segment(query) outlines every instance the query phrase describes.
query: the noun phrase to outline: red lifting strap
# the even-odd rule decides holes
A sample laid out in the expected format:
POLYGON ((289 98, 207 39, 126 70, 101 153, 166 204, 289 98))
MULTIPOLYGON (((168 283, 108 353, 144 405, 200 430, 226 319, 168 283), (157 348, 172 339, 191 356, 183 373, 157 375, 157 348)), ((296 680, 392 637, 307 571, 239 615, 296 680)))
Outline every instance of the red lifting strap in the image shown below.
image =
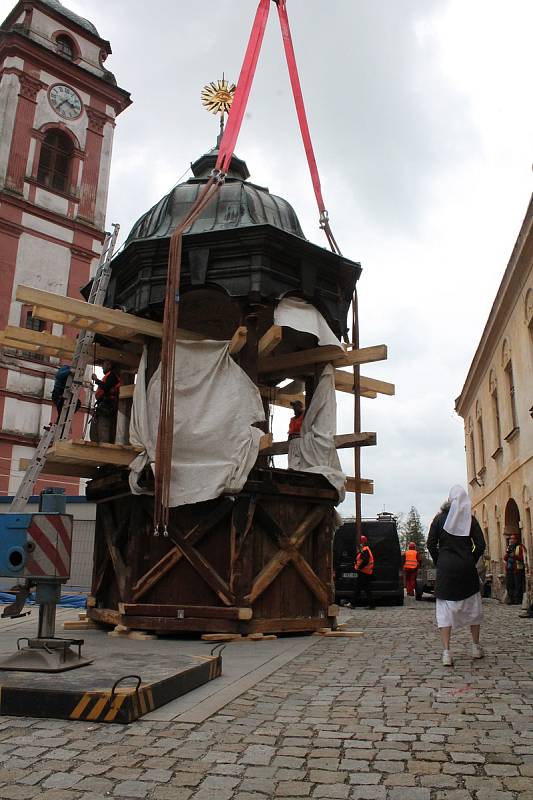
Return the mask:
POLYGON ((228 120, 219 149, 219 154, 215 169, 226 172, 229 168, 242 122, 255 72, 267 22, 270 8, 270 0, 260 0, 242 66, 228 120))
MULTIPOLYGON (((268 18, 271 0, 260 0, 241 70, 233 102, 221 143, 215 169, 224 173, 228 171, 237 141, 253 80, 268 18)), ((273 0, 276 2, 293 95, 300 128, 320 216, 320 226, 325 232, 332 251, 341 254, 330 228, 328 216, 323 199, 318 171, 306 115, 286 7, 286 0, 273 0)))

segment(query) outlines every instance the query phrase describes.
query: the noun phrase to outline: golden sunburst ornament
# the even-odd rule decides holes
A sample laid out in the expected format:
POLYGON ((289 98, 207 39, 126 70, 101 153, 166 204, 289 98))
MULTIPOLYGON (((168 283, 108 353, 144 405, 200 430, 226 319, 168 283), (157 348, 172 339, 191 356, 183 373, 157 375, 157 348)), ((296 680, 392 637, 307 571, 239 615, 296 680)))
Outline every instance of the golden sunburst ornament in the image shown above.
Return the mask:
POLYGON ((210 83, 203 87, 201 94, 202 104, 209 111, 214 114, 222 116, 229 113, 236 88, 235 84, 231 84, 224 78, 210 83))

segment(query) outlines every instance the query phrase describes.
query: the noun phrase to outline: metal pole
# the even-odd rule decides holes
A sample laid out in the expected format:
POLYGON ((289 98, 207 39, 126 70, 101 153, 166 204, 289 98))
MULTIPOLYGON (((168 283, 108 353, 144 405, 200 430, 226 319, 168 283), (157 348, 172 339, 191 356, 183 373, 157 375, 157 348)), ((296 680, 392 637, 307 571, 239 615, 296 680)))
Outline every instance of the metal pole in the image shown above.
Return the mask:
POLYGON ((38 634, 38 638, 54 638, 55 634, 56 604, 54 603, 44 603, 39 606, 38 634))
MULTIPOLYGON (((361 449, 357 445, 354 449, 354 470, 356 482, 355 507, 356 543, 359 544, 361 535, 361 495, 357 488, 360 482, 361 476, 361 449)), ((354 363, 353 368, 354 421, 354 432, 358 434, 361 430, 360 384, 360 366, 354 363)), ((359 336, 358 305, 357 290, 354 290, 352 302, 352 345, 354 349, 359 348, 359 336)))

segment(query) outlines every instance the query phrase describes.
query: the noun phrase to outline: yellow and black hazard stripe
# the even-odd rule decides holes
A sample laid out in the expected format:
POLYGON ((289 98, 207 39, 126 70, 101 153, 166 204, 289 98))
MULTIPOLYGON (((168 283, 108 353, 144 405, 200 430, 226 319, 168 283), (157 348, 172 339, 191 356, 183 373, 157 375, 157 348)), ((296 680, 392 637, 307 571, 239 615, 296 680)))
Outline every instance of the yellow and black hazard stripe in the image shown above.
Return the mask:
POLYGON ((76 720, 104 722, 131 722, 141 717, 155 709, 152 688, 148 687, 141 687, 137 690, 124 690, 97 692, 88 692, 83 694, 69 715, 69 719, 76 720))

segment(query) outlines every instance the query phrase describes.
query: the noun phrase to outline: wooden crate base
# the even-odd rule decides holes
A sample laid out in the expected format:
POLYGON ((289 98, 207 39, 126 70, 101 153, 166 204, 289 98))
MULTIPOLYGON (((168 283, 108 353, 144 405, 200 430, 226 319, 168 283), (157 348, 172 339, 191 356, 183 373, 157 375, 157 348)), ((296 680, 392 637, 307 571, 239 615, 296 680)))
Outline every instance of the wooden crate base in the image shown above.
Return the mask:
MULTIPOLYGON (((312 618, 280 619, 253 619, 249 620, 206 618, 174 618, 166 616, 136 616, 121 614, 118 610, 87 608, 87 614, 90 621, 142 631, 156 631, 160 634, 178 632, 195 632, 209 634, 239 634, 246 636, 253 634, 310 633, 324 629, 326 620, 318 617, 312 618)), ((215 614, 218 609, 214 608, 215 614)))

